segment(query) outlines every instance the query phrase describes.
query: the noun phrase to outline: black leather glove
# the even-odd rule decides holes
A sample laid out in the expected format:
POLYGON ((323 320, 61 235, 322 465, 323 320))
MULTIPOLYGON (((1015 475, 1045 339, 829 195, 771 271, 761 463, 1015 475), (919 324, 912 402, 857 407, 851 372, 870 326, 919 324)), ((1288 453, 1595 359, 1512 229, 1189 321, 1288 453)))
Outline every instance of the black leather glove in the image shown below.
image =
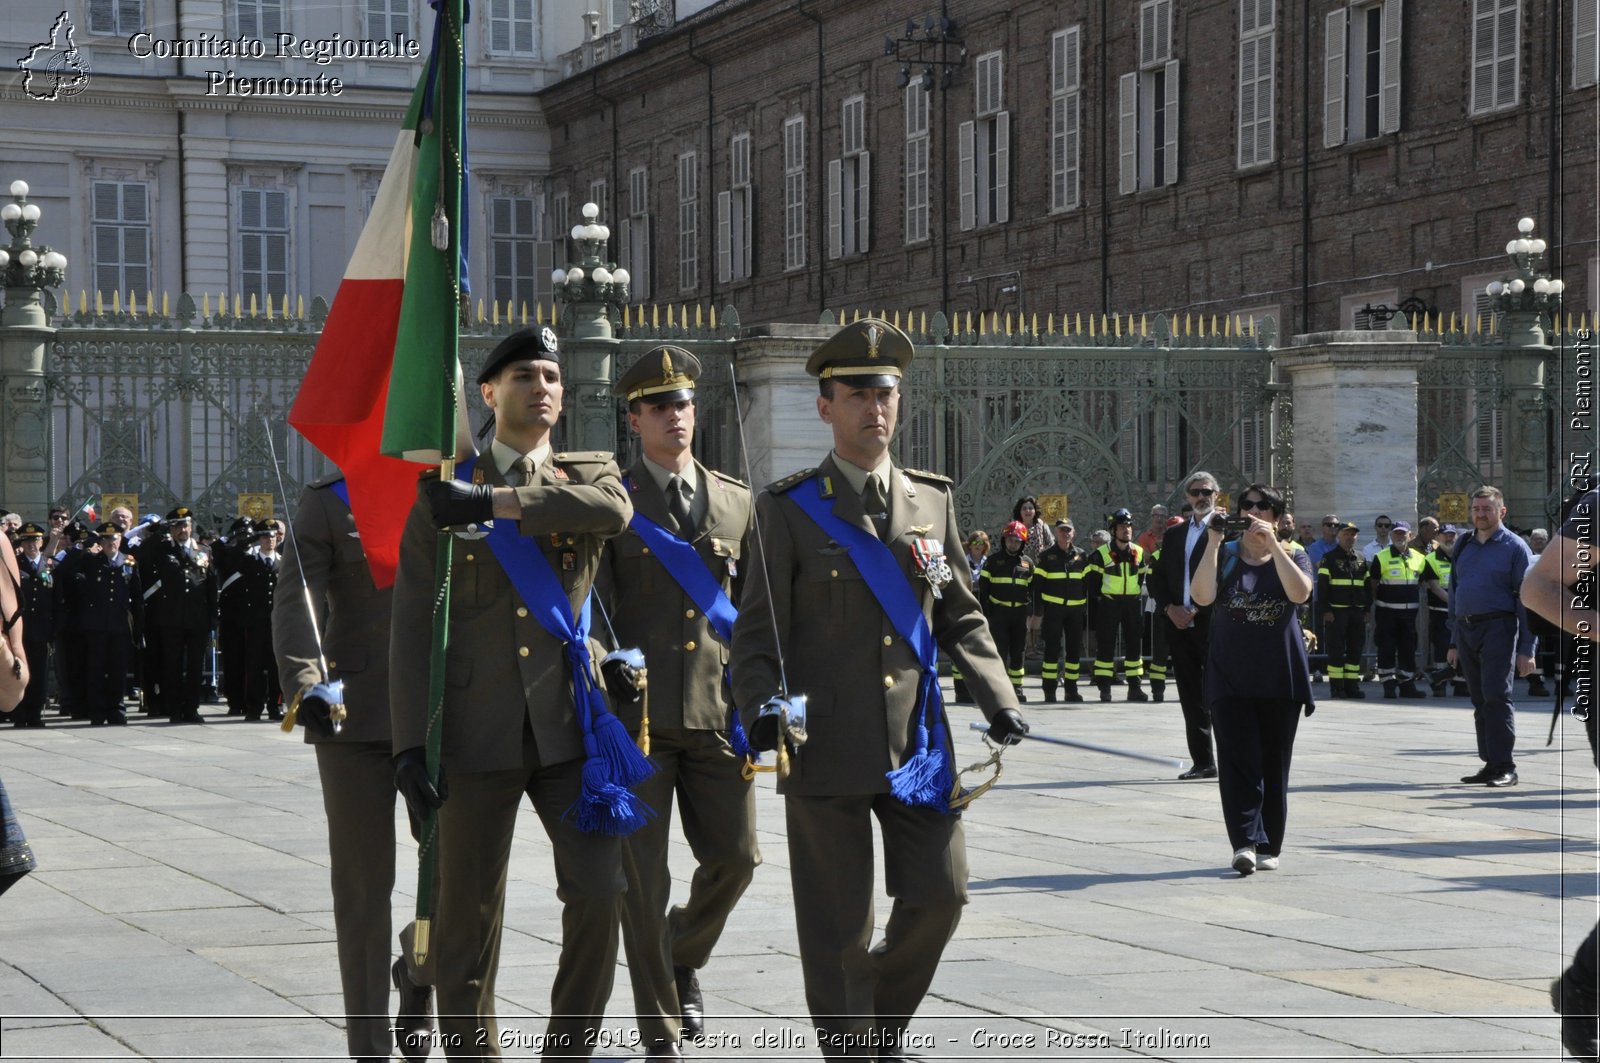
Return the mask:
POLYGON ((600 669, 605 685, 614 705, 634 705, 641 700, 643 693, 638 681, 641 673, 645 672, 645 657, 639 649, 624 649, 608 654, 601 662, 600 669))
POLYGON ((314 731, 325 737, 331 737, 334 733, 332 723, 330 706, 322 697, 308 695, 301 699, 298 710, 298 720, 310 731, 314 731))
POLYGON ((990 739, 1003 746, 1015 745, 1029 732, 1029 728, 1018 710, 1008 708, 1001 711, 991 720, 987 734, 990 739))
POLYGON ((752 752, 758 753, 771 751, 777 748, 779 729, 779 718, 775 715, 762 715, 757 717, 748 731, 747 738, 752 752))
POLYGON ((435 527, 445 528, 485 523, 493 518, 493 486, 486 484, 472 484, 453 479, 433 479, 423 485, 435 527))
POLYGON ((429 813, 439 808, 449 795, 442 764, 437 790, 430 781, 427 773, 424 747, 414 747, 394 756, 395 775, 394 779, 395 787, 406 803, 413 839, 421 842, 421 826, 429 813))

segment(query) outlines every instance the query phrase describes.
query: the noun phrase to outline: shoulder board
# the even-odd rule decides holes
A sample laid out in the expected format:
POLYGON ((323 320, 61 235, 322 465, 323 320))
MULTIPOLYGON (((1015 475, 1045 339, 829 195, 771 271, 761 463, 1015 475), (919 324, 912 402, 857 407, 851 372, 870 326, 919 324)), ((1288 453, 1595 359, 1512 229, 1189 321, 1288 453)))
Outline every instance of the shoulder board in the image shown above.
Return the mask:
POLYGON ((614 460, 614 453, 603 451, 577 451, 573 452, 561 452, 553 455, 553 461, 565 463, 596 464, 603 464, 614 460))
POLYGON ((329 487, 337 483, 345 478, 343 472, 336 471, 312 482, 308 486, 313 489, 329 487))
POLYGON ((775 495, 784 493, 815 474, 816 468, 808 468, 767 485, 767 491, 775 495))
POLYGON ((928 481, 949 484, 955 483, 951 478, 935 472, 923 470, 911 469, 901 469, 907 475, 928 481))
POLYGON ((749 489, 747 484, 719 470, 711 469, 709 471, 711 475, 734 486, 749 489))

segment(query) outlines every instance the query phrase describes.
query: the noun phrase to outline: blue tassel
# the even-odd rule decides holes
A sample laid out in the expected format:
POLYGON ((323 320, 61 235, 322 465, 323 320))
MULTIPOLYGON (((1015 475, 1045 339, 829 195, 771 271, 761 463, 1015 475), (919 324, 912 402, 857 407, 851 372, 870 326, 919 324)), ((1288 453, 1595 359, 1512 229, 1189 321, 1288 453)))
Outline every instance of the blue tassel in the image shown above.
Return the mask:
POLYGON ((740 759, 748 759, 753 763, 759 763, 760 754, 754 753, 750 748, 747 734, 742 724, 742 720, 738 709, 733 707, 730 711, 729 739, 731 747, 736 757, 740 759))
POLYGON ((582 786, 579 799, 563 816, 574 821, 579 830, 588 833, 612 836, 626 836, 653 819, 654 812, 627 789, 608 778, 607 766, 603 757, 597 755, 590 740, 586 739, 585 745, 590 754, 582 769, 582 786))
POLYGON ((900 767, 887 773, 891 795, 903 804, 915 807, 929 807, 941 812, 947 811, 952 780, 947 757, 942 747, 930 745, 927 728, 919 723, 917 735, 919 750, 904 761, 900 767))
POLYGON ((654 773, 656 767, 640 750, 621 722, 609 712, 597 708, 593 711, 591 733, 584 741, 591 762, 597 758, 604 765, 607 780, 626 788, 636 786, 654 773))

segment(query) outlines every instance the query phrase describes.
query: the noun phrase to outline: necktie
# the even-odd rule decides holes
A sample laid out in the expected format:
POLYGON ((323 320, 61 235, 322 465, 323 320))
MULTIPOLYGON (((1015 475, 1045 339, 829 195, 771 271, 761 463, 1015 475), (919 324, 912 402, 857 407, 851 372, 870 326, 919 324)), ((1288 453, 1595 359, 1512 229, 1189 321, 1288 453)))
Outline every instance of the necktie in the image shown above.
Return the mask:
POLYGON ((517 460, 514 465, 514 482, 509 486, 527 486, 533 482, 534 474, 534 466, 531 458, 525 455, 517 460))
POLYGON ((888 503, 881 481, 875 474, 869 474, 861 496, 864 510, 873 523, 877 535, 881 540, 886 536, 888 503))
POLYGON ((687 535, 692 529, 692 517, 687 484, 681 477, 674 475, 669 480, 667 487, 667 495, 668 509, 676 524, 679 534, 687 535))

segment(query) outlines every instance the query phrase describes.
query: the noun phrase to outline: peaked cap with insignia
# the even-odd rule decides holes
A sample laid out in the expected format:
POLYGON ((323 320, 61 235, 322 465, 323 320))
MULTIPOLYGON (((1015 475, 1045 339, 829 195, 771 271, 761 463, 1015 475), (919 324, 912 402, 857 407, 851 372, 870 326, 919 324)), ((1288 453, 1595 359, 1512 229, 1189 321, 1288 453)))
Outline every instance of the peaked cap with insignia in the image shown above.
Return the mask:
POLYGON ((481 385, 494 378, 504 366, 511 362, 521 360, 547 360, 559 363, 559 343, 554 330, 546 326, 524 328, 510 334, 493 349, 477 377, 477 383, 481 385))
POLYGON ((613 395, 631 402, 638 400, 653 405, 673 403, 694 397, 695 382, 703 370, 696 357, 684 348, 671 345, 662 345, 645 352, 638 360, 612 387, 613 395))
POLYGON ((885 320, 868 317, 845 325, 816 349, 806 364, 806 372, 821 379, 835 379, 857 388, 891 387, 897 384, 914 356, 914 345, 906 334, 885 320))

